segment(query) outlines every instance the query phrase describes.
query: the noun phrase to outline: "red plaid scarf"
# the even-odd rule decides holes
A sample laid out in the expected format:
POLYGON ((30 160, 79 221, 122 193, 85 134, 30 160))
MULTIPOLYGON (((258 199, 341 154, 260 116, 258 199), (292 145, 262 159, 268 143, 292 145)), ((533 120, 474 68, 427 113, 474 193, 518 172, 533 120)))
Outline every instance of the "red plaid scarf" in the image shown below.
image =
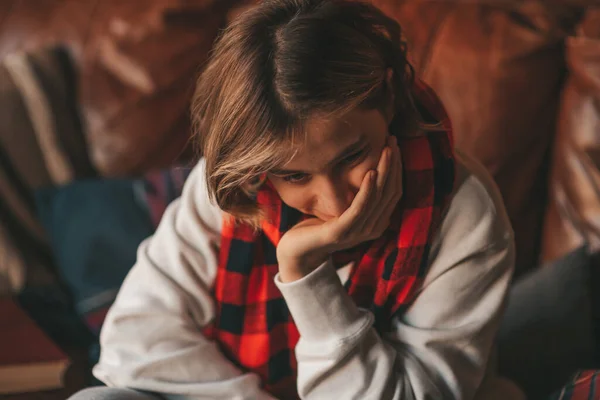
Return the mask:
MULTIPOLYGON (((218 342, 224 354, 245 371, 252 371, 260 376, 266 389, 279 398, 288 399, 297 398, 296 383, 296 362, 294 351, 299 335, 282 295, 274 283, 274 278, 278 271, 276 247, 282 235, 305 216, 284 204, 268 183, 259 191, 257 201, 269 213, 258 233, 246 224, 235 224, 227 217, 224 222, 218 270, 214 288, 217 316, 207 335, 218 342)), ((443 131, 432 131, 413 138, 398 137, 403 163, 403 197, 394 213, 390 227, 381 238, 334 256, 335 261, 356 261, 346 286, 349 294, 360 307, 373 310, 378 331, 385 331, 393 315, 401 310, 412 299, 426 270, 431 239, 438 226, 454 186, 455 166, 452 148, 452 137, 450 124, 443 107, 433 91, 419 80, 415 85, 414 94, 416 105, 426 122, 441 123, 443 131)), ((394 123, 389 129, 394 133, 394 123)))

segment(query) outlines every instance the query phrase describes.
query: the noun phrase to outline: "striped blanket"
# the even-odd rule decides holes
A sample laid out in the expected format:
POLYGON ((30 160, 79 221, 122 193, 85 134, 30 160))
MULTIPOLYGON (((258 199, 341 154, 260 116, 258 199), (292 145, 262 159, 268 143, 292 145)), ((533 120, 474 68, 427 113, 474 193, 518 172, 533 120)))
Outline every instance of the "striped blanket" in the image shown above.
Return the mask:
POLYGON ((37 188, 68 183, 76 179, 95 176, 96 172, 88 156, 87 146, 81 125, 76 100, 75 73, 68 53, 61 47, 41 49, 26 53, 13 53, 0 60, 0 272, 0 294, 16 293, 25 286, 38 286, 52 283, 52 254, 48 240, 36 214, 33 192, 37 188))

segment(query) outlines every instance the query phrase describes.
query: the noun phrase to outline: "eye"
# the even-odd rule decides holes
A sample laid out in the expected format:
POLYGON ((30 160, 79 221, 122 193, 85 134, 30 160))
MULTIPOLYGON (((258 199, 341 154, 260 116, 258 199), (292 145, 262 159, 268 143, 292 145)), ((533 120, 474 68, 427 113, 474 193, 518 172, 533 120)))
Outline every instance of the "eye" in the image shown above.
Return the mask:
POLYGON ((290 183, 297 184, 305 183, 308 179, 309 178, 308 174, 300 173, 296 173, 282 177, 283 180, 290 183))
POLYGON ((342 164, 348 165, 352 165, 352 164, 357 162, 363 158, 367 153, 366 148, 365 148, 358 151, 347 156, 343 159, 341 161, 342 164))

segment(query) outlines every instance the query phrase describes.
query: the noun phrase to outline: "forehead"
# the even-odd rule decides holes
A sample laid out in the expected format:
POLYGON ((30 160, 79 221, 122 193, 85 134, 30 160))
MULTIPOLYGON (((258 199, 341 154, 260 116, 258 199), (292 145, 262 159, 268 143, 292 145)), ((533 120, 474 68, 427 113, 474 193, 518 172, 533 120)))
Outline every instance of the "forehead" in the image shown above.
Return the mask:
POLYGON ((387 134, 387 125, 383 116, 378 110, 369 110, 357 109, 337 117, 331 116, 327 117, 317 116, 308 119, 304 126, 304 140, 296 146, 294 156, 281 167, 289 170, 310 171, 318 170, 336 157, 348 147, 362 139, 366 142, 377 140, 379 136, 387 134))

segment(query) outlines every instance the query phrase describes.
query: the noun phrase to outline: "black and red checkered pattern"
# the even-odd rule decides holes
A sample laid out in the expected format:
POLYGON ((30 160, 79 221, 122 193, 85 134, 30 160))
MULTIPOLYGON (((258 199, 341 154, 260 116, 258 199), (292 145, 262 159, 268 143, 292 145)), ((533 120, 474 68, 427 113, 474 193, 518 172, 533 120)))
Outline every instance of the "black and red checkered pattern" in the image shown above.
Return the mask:
POLYGON ((548 400, 600 400, 600 370, 583 370, 577 372, 565 386, 548 397, 548 400))
MULTIPOLYGON (((219 343, 223 352, 244 371, 252 371, 260 376, 266 390, 279 398, 292 399, 298 397, 296 390, 296 362, 294 351, 299 335, 285 302, 273 279, 278 271, 276 247, 282 235, 306 216, 284 204, 270 185, 266 184, 258 193, 257 200, 267 214, 261 230, 257 231, 249 226, 224 219, 219 264, 214 290, 217 312, 216 319, 207 334, 219 343)), ((338 266, 350 261, 356 261, 346 286, 349 294, 360 307, 373 310, 378 331, 386 331, 393 315, 410 302, 424 276, 428 262, 427 257, 432 237, 441 221, 443 212, 451 196, 455 180, 455 166, 450 122, 441 103, 433 91, 422 82, 416 81, 414 93, 415 103, 426 123, 439 123, 442 129, 428 131, 413 137, 398 137, 403 163, 403 197, 393 215, 390 226, 381 238, 332 257, 338 266)), ((393 135, 395 131, 393 122, 389 129, 393 135)))

